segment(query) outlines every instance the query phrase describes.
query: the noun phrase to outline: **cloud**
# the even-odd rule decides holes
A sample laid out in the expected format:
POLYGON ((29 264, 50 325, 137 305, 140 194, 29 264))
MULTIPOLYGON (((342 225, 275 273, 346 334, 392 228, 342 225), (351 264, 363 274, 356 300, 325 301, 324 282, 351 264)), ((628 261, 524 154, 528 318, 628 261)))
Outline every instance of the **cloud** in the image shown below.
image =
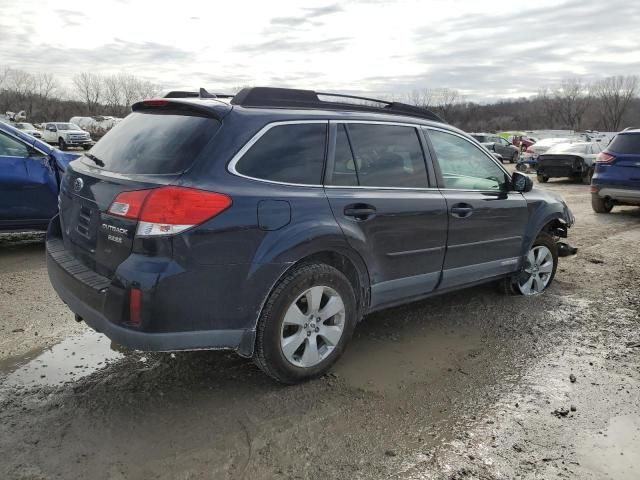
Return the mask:
POLYGON ((351 39, 347 37, 338 37, 322 39, 321 41, 313 40, 301 40, 289 35, 278 35, 274 39, 259 43, 239 45, 234 49, 239 52, 266 55, 280 52, 291 53, 305 53, 334 52, 342 50, 351 39))
POLYGON ((307 17, 315 18, 316 17, 328 15, 344 11, 340 5, 336 3, 336 4, 326 6, 322 7, 308 8, 303 9, 307 12, 307 17))
POLYGON ((64 9, 58 9, 54 11, 62 20, 65 27, 72 27, 81 25, 86 20, 86 16, 83 12, 64 9))

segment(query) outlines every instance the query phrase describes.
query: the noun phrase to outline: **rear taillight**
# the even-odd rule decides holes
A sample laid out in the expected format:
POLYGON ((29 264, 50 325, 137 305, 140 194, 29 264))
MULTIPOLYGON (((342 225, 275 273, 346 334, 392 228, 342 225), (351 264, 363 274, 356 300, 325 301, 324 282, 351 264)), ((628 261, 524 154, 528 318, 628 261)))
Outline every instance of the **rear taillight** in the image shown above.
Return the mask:
POLYGON ((169 186, 153 189, 123 192, 118 195, 112 203, 108 210, 109 214, 138 221, 138 225, 136 235, 141 236, 170 235, 179 233, 214 217, 228 208, 232 203, 231 198, 223 194, 182 187, 169 186))
POLYGON ((600 187, 597 185, 591 185, 590 188, 590 192, 593 193, 598 193, 600 187))
POLYGON ((615 156, 609 153, 605 152, 600 152, 596 158, 595 162, 598 163, 609 164, 613 162, 616 158, 615 156))
POLYGON ((129 316, 129 323, 136 325, 140 325, 141 321, 142 291, 138 288, 134 287, 130 289, 129 316))

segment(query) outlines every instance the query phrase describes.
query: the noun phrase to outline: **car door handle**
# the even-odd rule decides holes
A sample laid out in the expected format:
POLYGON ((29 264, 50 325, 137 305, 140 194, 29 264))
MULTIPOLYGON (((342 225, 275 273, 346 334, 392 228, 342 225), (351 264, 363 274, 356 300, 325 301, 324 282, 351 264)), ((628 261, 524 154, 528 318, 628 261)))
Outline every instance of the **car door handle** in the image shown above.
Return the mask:
POLYGON ((344 215, 348 217, 352 217, 360 221, 366 220, 372 217, 376 214, 376 208, 370 205, 351 205, 344 208, 344 215))
POLYGON ((473 208, 471 205, 463 203, 453 205, 450 212, 453 217, 460 218, 467 218, 473 214, 473 208))

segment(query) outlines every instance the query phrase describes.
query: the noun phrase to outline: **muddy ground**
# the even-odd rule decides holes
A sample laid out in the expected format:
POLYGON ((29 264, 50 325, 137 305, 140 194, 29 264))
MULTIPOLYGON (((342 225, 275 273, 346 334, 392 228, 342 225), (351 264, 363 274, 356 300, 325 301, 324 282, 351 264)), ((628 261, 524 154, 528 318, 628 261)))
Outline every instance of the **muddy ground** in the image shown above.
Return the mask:
POLYGON ((640 472, 640 208, 616 208, 611 215, 595 215, 590 208, 588 187, 566 181, 553 181, 541 187, 562 193, 574 212, 578 223, 570 232, 570 241, 581 249, 575 258, 562 259, 555 282, 546 294, 537 298, 503 296, 490 284, 371 315, 359 325, 351 346, 330 375, 300 386, 284 387, 271 382, 251 362, 225 352, 150 354, 112 350, 107 339, 76 323, 50 287, 46 276, 42 238, 38 235, 0 235, 0 479, 256 479, 287 478, 510 479, 515 478, 638 479, 640 472))

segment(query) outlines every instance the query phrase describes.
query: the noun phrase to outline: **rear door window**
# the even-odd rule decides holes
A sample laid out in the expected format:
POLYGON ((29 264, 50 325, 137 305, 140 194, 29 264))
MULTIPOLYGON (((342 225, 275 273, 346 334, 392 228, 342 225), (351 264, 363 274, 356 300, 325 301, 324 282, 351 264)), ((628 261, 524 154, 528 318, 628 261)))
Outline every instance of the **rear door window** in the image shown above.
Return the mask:
POLYGON ((234 168, 238 173, 252 178, 285 183, 312 185, 321 185, 324 165, 327 128, 327 123, 309 123, 278 125, 271 128, 262 135, 241 158, 234 168))
POLYGON ((132 113, 114 127, 97 143, 83 160, 86 164, 99 167, 112 172, 132 174, 170 174, 181 173, 189 168, 221 126, 218 120, 204 116, 188 115, 171 111, 163 111, 154 113, 138 112, 132 113))
POLYGON ((351 123, 339 126, 338 132, 336 148, 336 160, 333 174, 333 178, 342 173, 346 173, 351 178, 347 180, 351 185, 356 180, 360 186, 380 187, 423 188, 428 187, 428 182, 424 157, 416 128, 408 126, 351 123), (347 146, 351 146, 351 152, 347 151, 347 146), (349 174, 352 169, 354 174, 349 174))
POLYGON ((627 154, 640 154, 640 134, 618 134, 613 140, 609 146, 608 150, 618 153, 627 154))

